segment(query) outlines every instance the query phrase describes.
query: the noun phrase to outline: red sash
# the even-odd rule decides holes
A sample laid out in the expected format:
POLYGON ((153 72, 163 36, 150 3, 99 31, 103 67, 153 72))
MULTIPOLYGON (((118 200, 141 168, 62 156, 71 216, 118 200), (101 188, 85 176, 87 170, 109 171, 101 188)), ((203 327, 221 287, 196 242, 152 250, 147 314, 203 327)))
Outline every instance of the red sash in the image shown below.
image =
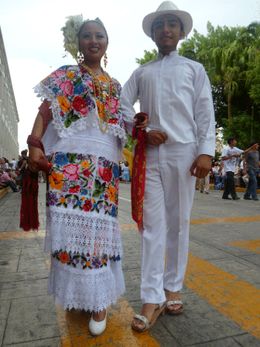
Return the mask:
POLYGON ((143 231, 143 206, 145 187, 146 162, 146 138, 147 134, 145 130, 137 129, 134 126, 132 135, 133 139, 137 140, 134 156, 132 173, 131 192, 132 216, 133 220, 137 223, 139 231, 143 231))

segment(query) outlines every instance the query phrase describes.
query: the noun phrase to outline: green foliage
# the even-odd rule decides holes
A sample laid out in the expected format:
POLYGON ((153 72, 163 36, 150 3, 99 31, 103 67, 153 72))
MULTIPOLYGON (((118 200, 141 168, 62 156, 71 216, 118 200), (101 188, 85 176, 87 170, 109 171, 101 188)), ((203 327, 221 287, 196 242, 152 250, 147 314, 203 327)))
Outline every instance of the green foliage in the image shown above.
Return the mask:
POLYGON ((224 119, 224 125, 223 136, 226 141, 230 137, 236 137, 238 140, 240 148, 245 148, 249 147, 249 144, 254 140, 260 141, 260 123, 258 118, 258 120, 254 118, 254 114, 253 111, 251 115, 245 114, 239 114, 234 116, 233 120, 232 125, 229 124, 227 119, 224 119))
POLYGON ((140 58, 136 58, 136 62, 140 65, 143 65, 147 63, 148 62, 155 60, 157 57, 158 53, 156 49, 151 50, 153 51, 149 51, 145 50, 144 53, 144 57, 139 59, 140 58))

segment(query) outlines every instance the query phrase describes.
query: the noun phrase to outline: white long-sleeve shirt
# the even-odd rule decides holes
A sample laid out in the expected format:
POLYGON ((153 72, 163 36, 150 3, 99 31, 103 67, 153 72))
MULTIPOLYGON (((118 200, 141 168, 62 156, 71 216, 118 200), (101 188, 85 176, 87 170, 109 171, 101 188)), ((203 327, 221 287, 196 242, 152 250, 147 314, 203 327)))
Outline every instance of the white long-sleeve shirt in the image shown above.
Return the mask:
POLYGON ((154 129, 159 129, 166 132, 168 136, 167 143, 197 143, 198 147, 198 155, 203 154, 214 156, 215 150, 215 121, 210 82, 204 68, 201 64, 186 58, 178 55, 177 51, 173 51, 168 55, 161 57, 154 61, 141 66, 135 70, 130 78, 124 86, 121 95, 121 101, 122 109, 128 129, 131 129, 133 122, 133 118, 136 112, 133 106, 138 99, 140 102, 140 111, 149 114, 149 128, 154 129))

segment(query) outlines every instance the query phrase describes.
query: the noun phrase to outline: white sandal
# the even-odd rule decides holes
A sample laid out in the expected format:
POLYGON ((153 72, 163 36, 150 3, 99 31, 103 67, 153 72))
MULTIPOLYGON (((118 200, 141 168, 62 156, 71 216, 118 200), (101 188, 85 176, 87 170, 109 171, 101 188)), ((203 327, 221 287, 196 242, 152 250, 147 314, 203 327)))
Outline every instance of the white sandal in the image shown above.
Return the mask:
POLYGON ((178 299, 179 300, 168 300, 166 303, 166 313, 172 315, 177 315, 182 313, 184 309, 182 300, 178 299), (177 305, 181 306, 177 309, 171 309, 170 306, 175 306, 173 305, 177 305))
POLYGON ((147 317, 143 316, 145 315, 136 314, 134 317, 131 325, 132 329, 140 333, 143 332, 147 331, 149 329, 155 324, 157 320, 160 315, 164 314, 165 307, 165 303, 158 304, 158 307, 155 308, 151 319, 152 320, 148 321, 147 317), (140 328, 134 324, 134 321, 135 319, 140 321, 140 322, 144 323, 144 327, 142 328, 140 328))

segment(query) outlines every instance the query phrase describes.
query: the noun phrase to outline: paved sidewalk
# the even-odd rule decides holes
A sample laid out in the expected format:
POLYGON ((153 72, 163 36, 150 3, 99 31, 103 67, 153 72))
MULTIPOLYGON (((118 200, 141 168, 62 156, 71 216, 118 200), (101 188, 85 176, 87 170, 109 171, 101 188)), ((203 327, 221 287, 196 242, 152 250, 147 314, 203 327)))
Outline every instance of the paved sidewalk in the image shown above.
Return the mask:
POLYGON ((19 229, 20 194, 10 192, 0 200, 0 347, 14 346, 19 347, 79 347, 83 346, 110 347, 159 347, 203 346, 208 347, 251 347, 260 345, 260 202, 240 200, 221 200, 221 192, 211 191, 209 195, 196 193, 192 217, 189 265, 183 292, 185 307, 184 313, 178 317, 162 316, 149 333, 139 334, 131 332, 130 323, 134 311, 139 311, 141 305, 139 297, 140 271, 140 239, 130 215, 130 185, 121 183, 120 202, 120 222, 122 230, 124 249, 124 269, 127 291, 117 305, 109 310, 108 327, 104 335, 95 339, 89 335, 87 327, 88 315, 77 311, 65 312, 59 307, 54 305, 52 299, 47 293, 47 285, 49 256, 43 253, 45 217, 44 185, 41 184, 39 204, 41 231, 37 233, 25 233, 19 229))

